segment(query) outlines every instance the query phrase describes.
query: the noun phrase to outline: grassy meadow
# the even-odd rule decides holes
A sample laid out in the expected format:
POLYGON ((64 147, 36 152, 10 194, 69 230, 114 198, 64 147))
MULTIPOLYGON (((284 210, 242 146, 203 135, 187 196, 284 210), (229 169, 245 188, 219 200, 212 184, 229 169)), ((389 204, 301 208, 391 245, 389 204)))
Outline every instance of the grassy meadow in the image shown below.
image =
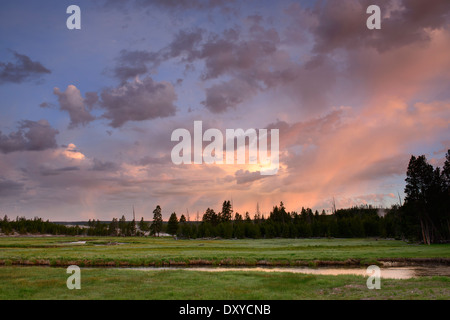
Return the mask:
POLYGON ((112 299, 132 300, 136 299, 167 300, 255 300, 342 299, 450 299, 450 277, 431 277, 403 280, 382 279, 380 290, 369 290, 366 286, 366 278, 359 276, 325 276, 284 273, 240 272, 206 272, 179 270, 141 271, 126 269, 86 268, 81 270, 81 290, 68 290, 66 286, 67 274, 65 268, 35 267, 2 267, 0 275, 0 299, 47 299, 70 300, 87 299, 91 300, 112 299))
POLYGON ((382 290, 368 290, 363 276, 342 275, 338 276, 297 274, 279 272, 270 273, 251 271, 204 272, 187 270, 152 270, 142 271, 123 268, 99 268, 103 266, 112 266, 225 265, 284 265, 359 264, 363 265, 377 263, 381 260, 410 259, 450 259, 450 245, 421 245, 392 240, 358 239, 297 239, 243 240, 175 240, 171 238, 116 238, 94 237, 0 237, 0 299, 222 299, 267 299, 271 300, 314 299, 450 299, 450 277, 424 277, 405 280, 382 279, 382 290), (66 286, 68 275, 64 266, 75 264, 82 268, 82 290, 68 290, 66 286), (85 244, 71 243, 86 240, 85 244))
POLYGON ((6 237, 0 239, 0 264, 5 265, 19 264, 63 266, 73 264, 81 266, 138 266, 191 265, 208 264, 217 265, 312 265, 322 262, 327 262, 359 264, 374 264, 380 259, 450 258, 450 245, 433 245, 429 246, 414 244, 408 244, 402 241, 366 239, 289 239, 205 240, 175 240, 171 238, 150 238, 136 237, 116 238, 94 237, 6 237), (86 241, 86 244, 72 244, 78 241, 86 241))

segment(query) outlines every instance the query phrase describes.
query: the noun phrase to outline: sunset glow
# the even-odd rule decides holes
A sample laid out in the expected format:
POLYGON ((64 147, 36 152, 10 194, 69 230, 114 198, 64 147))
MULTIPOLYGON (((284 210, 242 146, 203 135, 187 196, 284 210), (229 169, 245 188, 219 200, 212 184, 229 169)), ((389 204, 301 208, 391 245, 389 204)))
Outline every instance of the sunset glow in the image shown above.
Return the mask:
POLYGON ((60 221, 72 221, 92 219, 108 220, 124 215, 131 220, 133 204, 137 217, 149 220, 156 205, 161 205, 164 221, 172 212, 201 214, 209 207, 219 211, 223 200, 232 200, 234 212, 255 214, 257 205, 266 216, 281 200, 289 211, 298 211, 305 207, 329 212, 334 198, 338 208, 364 204, 389 207, 404 197, 406 167, 411 155, 426 155, 431 164, 441 167, 450 144, 450 1, 438 0, 431 10, 423 10, 427 2, 414 0, 356 1, 288 1, 76 1, 82 9, 81 30, 69 30, 66 26, 66 1, 3 1, 0 6, 0 93, 1 97, 0 138, 0 215, 34 217, 60 221), (170 153, 177 143, 170 140, 175 129, 186 128, 193 135, 194 121, 203 121, 203 131, 214 127, 224 133, 229 129, 279 129, 279 169, 275 175, 260 175, 265 164, 174 164, 170 153), (371 3, 381 6, 382 21, 380 30, 368 30, 366 9, 371 3))

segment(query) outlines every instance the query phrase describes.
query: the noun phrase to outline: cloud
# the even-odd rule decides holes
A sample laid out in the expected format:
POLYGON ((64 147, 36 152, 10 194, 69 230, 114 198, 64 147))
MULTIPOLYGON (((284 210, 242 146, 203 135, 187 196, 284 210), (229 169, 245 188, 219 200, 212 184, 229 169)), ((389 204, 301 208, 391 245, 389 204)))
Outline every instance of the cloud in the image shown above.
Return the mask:
POLYGON ((259 15, 247 16, 247 24, 242 28, 238 26, 226 29, 219 34, 202 28, 195 28, 178 31, 169 44, 156 52, 138 50, 134 51, 122 50, 117 60, 117 64, 114 70, 114 76, 125 84, 126 80, 148 73, 155 68, 170 60, 191 65, 197 62, 203 62, 204 67, 201 71, 200 80, 207 85, 205 91, 206 96, 202 103, 207 109, 214 113, 222 113, 234 108, 261 92, 282 88, 290 95, 297 95, 303 103, 303 107, 320 109, 326 106, 327 94, 323 94, 334 85, 336 69, 331 59, 327 56, 318 54, 311 57, 302 63, 297 63, 283 45, 279 32, 275 28, 265 27, 266 23, 265 19, 259 15))
POLYGON ((44 108, 52 108, 54 105, 52 103, 46 102, 45 101, 41 103, 40 102, 39 107, 44 108))
POLYGON ((93 161, 93 165, 91 169, 91 170, 96 171, 110 171, 114 172, 118 170, 119 170, 119 166, 115 163, 110 161, 102 161, 96 158, 94 158, 93 161))
POLYGON ((226 30, 220 35, 211 35, 206 43, 203 44, 199 57, 205 61, 206 70, 203 75, 203 80, 213 79, 223 75, 227 75, 246 74, 249 81, 252 76, 264 81, 264 77, 269 71, 270 67, 276 66, 276 55, 280 42, 279 35, 275 29, 264 29, 258 26, 257 31, 251 31, 251 26, 248 34, 244 34, 236 28, 226 30))
POLYGON ((340 129, 345 123, 345 118, 352 108, 344 107, 336 108, 324 114, 312 119, 305 121, 293 123, 288 123, 284 121, 278 121, 267 126, 267 129, 278 129, 281 137, 280 142, 280 148, 285 149, 294 146, 301 146, 305 147, 310 146, 314 146, 320 143, 323 137, 332 134, 340 129))
POLYGON ((43 176, 52 176, 61 174, 66 172, 75 171, 79 171, 80 169, 79 167, 75 166, 68 166, 70 167, 65 167, 54 169, 53 169, 42 167, 40 173, 43 176))
POLYGON ((137 76, 146 74, 149 70, 147 64, 151 62, 155 63, 158 61, 159 57, 158 53, 155 53, 142 50, 130 51, 126 50, 122 50, 117 60, 118 62, 113 72, 114 76, 123 82, 131 78, 135 78, 137 76))
POLYGON ((360 1, 344 0, 339 2, 333 1, 317 2, 313 9, 304 9, 316 17, 315 21, 310 30, 314 36, 315 42, 314 50, 319 53, 327 53, 340 48, 354 50, 363 47, 371 47, 381 51, 389 50, 414 43, 418 43, 430 40, 429 31, 438 29, 449 24, 450 12, 450 2, 446 0, 435 0, 427 2, 419 0, 399 0, 380 1, 364 0, 360 1), (368 5, 376 4, 380 6, 382 13, 381 32, 375 32, 366 28, 366 20, 369 16, 366 12, 368 5))
MULTIPOLYGON (((282 180, 283 190, 305 194, 309 193, 310 199, 317 199, 335 195, 341 196, 352 194, 373 188, 381 183, 387 184, 405 174, 411 146, 416 145, 430 145, 437 137, 445 135, 448 130, 450 111, 448 102, 417 103, 411 106, 399 100, 392 100, 379 107, 374 112, 374 106, 367 106, 368 109, 342 113, 337 113, 327 121, 320 121, 316 122, 317 127, 305 125, 305 131, 301 131, 302 125, 293 124, 286 129, 280 132, 280 141, 287 140, 285 143, 288 148, 280 147, 286 151, 280 158, 288 173, 282 180), (305 134, 308 138, 307 131, 311 131, 311 144, 299 137, 305 134)), ((391 186, 384 185, 384 190, 394 191, 403 187, 397 185, 391 186)))
POLYGON ((166 59, 177 57, 184 56, 182 62, 191 62, 199 56, 200 52, 198 51, 198 47, 202 40, 205 30, 200 28, 196 28, 192 30, 181 30, 175 35, 174 39, 162 53, 163 58, 166 59))
POLYGON ((337 208, 348 208, 356 206, 367 205, 371 205, 377 207, 381 206, 386 208, 388 203, 397 202, 397 196, 392 193, 381 193, 379 194, 368 194, 360 195, 349 197, 341 197, 336 200, 336 204, 337 208))
POLYGON ((210 13, 217 10, 222 16, 231 15, 229 14, 238 15, 238 9, 235 5, 240 3, 235 0, 106 0, 104 3, 104 7, 108 10, 116 10, 122 13, 128 13, 133 11, 144 12, 150 15, 157 11, 158 13, 162 12, 163 14, 170 13, 174 20, 174 25, 178 22, 177 18, 182 19, 187 11, 193 11, 196 13, 202 12, 210 13))
POLYGON ((43 66, 40 62, 32 61, 28 56, 13 52, 15 59, 15 63, 9 62, 5 63, 0 61, 0 84, 7 83, 22 83, 27 81, 38 80, 42 75, 51 73, 51 71, 43 66))
POLYGON ((28 120, 20 121, 18 131, 10 133, 9 135, 4 135, 0 130, 0 151, 5 154, 17 151, 40 151, 57 147, 55 136, 59 133, 58 130, 52 128, 47 120, 34 121, 28 120))
POLYGON ((448 1, 387 0, 383 1, 285 1, 275 4, 267 1, 258 9, 248 4, 233 3, 235 9, 241 9, 235 19, 220 12, 227 4, 210 1, 113 1, 109 2, 128 10, 123 16, 109 10, 104 18, 123 18, 133 30, 132 38, 120 31, 115 33, 118 42, 108 47, 117 49, 117 43, 128 44, 119 48, 110 70, 115 82, 108 89, 98 85, 92 93, 60 86, 52 101, 44 96, 34 103, 37 112, 53 114, 52 102, 79 130, 63 137, 65 146, 40 152, 12 152, 29 149, 25 135, 27 128, 10 130, 0 135, 0 161, 4 176, 0 183, 0 192, 10 188, 20 193, 20 202, 15 199, 9 203, 25 214, 62 215, 84 218, 121 216, 134 203, 138 212, 151 212, 158 203, 165 212, 183 210, 203 210, 209 206, 219 208, 224 199, 233 199, 236 210, 253 212, 258 201, 264 213, 281 200, 293 211, 303 206, 330 207, 328 201, 334 197, 340 206, 374 202, 388 205, 398 200, 390 196, 402 190, 409 155, 441 151, 448 144, 450 59, 449 53, 448 1), (170 150, 176 143, 170 141, 170 133, 177 128, 187 128, 192 133, 193 120, 202 120, 205 128, 265 128, 280 129, 280 171, 269 180, 258 173, 259 165, 190 165, 174 166, 170 158, 170 150), (367 30, 365 10, 369 4, 379 4, 383 15, 381 32, 367 30), (177 103, 192 112, 177 111, 177 103), (108 125, 116 128, 127 127, 107 133, 108 125), (149 27, 162 32, 149 34, 149 27))
POLYGON ((384 177, 388 177, 396 175, 404 175, 406 171, 410 155, 404 154, 393 156, 380 159, 373 162, 368 162, 366 167, 361 169, 353 179, 357 181, 364 180, 371 180, 380 179, 384 177))
POLYGON ((59 152, 66 158, 69 159, 77 160, 81 160, 85 159, 85 155, 78 150, 75 144, 71 143, 67 146, 61 146, 65 149, 59 152))
POLYGON ((102 108, 106 110, 102 117, 111 120, 110 125, 115 128, 120 127, 125 123, 129 121, 141 121, 169 117, 175 115, 177 109, 173 102, 178 98, 171 83, 165 82, 155 82, 151 77, 147 77, 142 80, 137 79, 132 82, 128 82, 119 87, 106 89, 101 92, 101 100, 100 104, 102 108))
POLYGON ((242 33, 238 27, 226 29, 219 34, 200 28, 195 28, 178 31, 171 42, 157 52, 152 52, 140 50, 134 51, 122 50, 117 60, 118 61, 113 73, 124 85, 125 80, 147 73, 161 64, 173 59, 190 65, 195 62, 203 61, 205 66, 200 80, 205 82, 227 77, 227 80, 214 84, 206 89, 206 99, 202 102, 211 112, 220 113, 235 107, 258 92, 267 88, 276 86, 285 81, 289 81, 297 76, 291 75, 292 65, 286 63, 286 55, 277 48, 281 43, 278 33, 273 29, 266 29, 261 26, 264 19, 260 16, 249 16, 250 25, 247 33, 242 33))
POLYGON ((136 4, 142 7, 153 6, 160 7, 166 9, 173 9, 186 10, 193 9, 200 10, 211 9, 219 7, 225 7, 225 5, 233 4, 234 0, 174 0, 136 0, 136 4))
POLYGON ((220 34, 210 33, 206 40, 201 42, 200 31, 191 35, 193 40, 186 44, 182 37, 176 37, 171 44, 171 48, 183 48, 183 50, 172 50, 172 54, 184 55, 189 62, 200 60, 204 62, 205 67, 201 76, 202 81, 227 78, 227 80, 216 83, 206 89, 206 99, 202 102, 212 113, 221 113, 242 103, 259 92, 277 85, 275 79, 286 70, 280 61, 280 52, 278 48, 280 41, 278 34, 274 29, 265 29, 259 26, 261 19, 252 19, 253 23, 245 34, 237 28, 227 29, 220 34))
POLYGON ((204 30, 197 28, 192 30, 181 30, 174 36, 174 40, 168 45, 157 52, 153 52, 144 50, 136 50, 132 51, 128 50, 122 50, 117 58, 117 64, 113 70, 113 76, 124 83, 129 79, 133 79, 138 76, 142 76, 151 71, 163 62, 173 58, 182 57, 181 62, 191 62, 196 59, 199 53, 195 49, 202 39, 202 35, 204 30))
POLYGON ((79 89, 73 85, 69 85, 65 91, 61 93, 60 89, 55 87, 53 93, 58 97, 58 101, 60 106, 60 110, 68 112, 70 117, 70 122, 69 127, 70 129, 85 125, 95 120, 95 118, 90 112, 90 111, 98 100, 98 95, 94 92, 90 92, 86 93, 86 98, 82 97, 79 89))
POLYGON ((296 97, 303 104, 299 105, 306 109, 323 109, 327 104, 328 92, 335 85, 337 74, 337 68, 335 62, 328 56, 319 54, 311 55, 299 61, 291 51, 285 46, 279 32, 274 27, 266 27, 267 22, 261 15, 247 16, 247 24, 242 27, 237 26, 223 30, 221 33, 208 32, 200 28, 185 32, 179 32, 168 46, 160 51, 159 64, 170 59, 179 58, 181 62, 187 62, 192 63, 201 61, 204 65, 200 78, 204 84, 213 83, 205 91, 206 96, 202 104, 213 113, 222 113, 235 108, 259 93, 281 89, 287 95, 296 97))
POLYGON ((251 172, 248 170, 239 169, 241 170, 236 171, 235 174, 236 182, 238 185, 241 184, 248 184, 253 182, 259 180, 269 177, 270 176, 265 175, 261 175, 260 171, 251 172))
MULTIPOLYGON (((125 123, 129 121, 142 121, 151 119, 168 117, 176 114, 176 107, 173 103, 177 98, 173 85, 167 82, 156 82, 151 77, 147 77, 142 80, 136 79, 131 82, 125 82, 117 87, 103 89, 100 94, 101 100, 96 92, 87 92, 84 99, 79 89, 73 85, 69 85, 64 93, 58 88, 54 88, 54 93, 58 98, 60 110, 68 112, 70 117, 69 130, 80 126, 84 126, 97 119, 91 112, 94 106, 104 110, 102 117, 111 120, 110 125, 115 128, 120 127, 125 123)), ((40 107, 47 107, 46 103, 40 107)))
POLYGON ((0 197, 5 197, 14 196, 22 192, 24 189, 25 184, 6 179, 0 177, 0 197))
POLYGON ((135 163, 140 166, 156 165, 160 165, 171 164, 172 162, 171 158, 169 154, 166 155, 157 157, 150 156, 146 156, 140 159, 135 163))
MULTIPOLYGON (((204 106, 213 113, 222 113, 236 108, 259 93, 276 90, 296 101, 299 109, 309 112, 321 112, 330 106, 330 99, 335 90, 346 90, 353 85, 359 88, 358 92, 365 90, 362 83, 378 79, 376 70, 374 76, 367 75, 362 63, 366 64, 369 56, 378 69, 392 68, 388 59, 382 53, 410 45, 421 45, 432 40, 431 31, 448 26, 450 3, 444 0, 437 0, 425 5, 419 0, 358 1, 344 0, 338 3, 334 1, 318 1, 311 7, 303 7, 298 4, 292 4, 284 12, 289 23, 284 34, 271 25, 266 17, 256 14, 247 16, 243 25, 235 25, 218 33, 199 27, 176 32, 171 43, 157 52, 137 51, 122 51, 114 75, 122 81, 143 74, 165 62, 174 59, 191 64, 200 61, 205 64, 200 79, 206 84, 204 106), (382 33, 366 28, 367 7, 372 4, 378 4, 382 9, 382 33), (335 49, 345 49, 336 55, 335 49)), ((222 1, 200 2, 186 1, 140 1, 141 6, 163 6, 167 8, 203 8, 223 5, 222 1)))
POLYGON ((237 79, 232 79, 232 80, 218 84, 206 89, 206 99, 201 103, 209 110, 214 113, 222 113, 226 111, 231 108, 234 108, 248 98, 252 96, 255 92, 255 88, 250 85, 245 81, 237 79))

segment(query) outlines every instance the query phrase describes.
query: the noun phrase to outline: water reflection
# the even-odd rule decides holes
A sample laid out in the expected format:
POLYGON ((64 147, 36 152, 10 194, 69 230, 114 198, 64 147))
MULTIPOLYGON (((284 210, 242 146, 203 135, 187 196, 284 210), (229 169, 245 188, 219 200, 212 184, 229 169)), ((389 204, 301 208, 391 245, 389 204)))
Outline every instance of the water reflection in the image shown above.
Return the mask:
MULTIPOLYGON (((368 276, 365 268, 344 268, 322 267, 318 268, 302 267, 180 267, 163 267, 159 268, 151 267, 146 267, 142 268, 131 268, 134 270, 148 271, 157 270, 186 270, 208 272, 244 271, 263 272, 282 272, 319 275, 351 275, 368 276)), ((450 266, 411 266, 409 267, 381 267, 381 278, 388 279, 407 279, 425 276, 450 276, 450 266)))

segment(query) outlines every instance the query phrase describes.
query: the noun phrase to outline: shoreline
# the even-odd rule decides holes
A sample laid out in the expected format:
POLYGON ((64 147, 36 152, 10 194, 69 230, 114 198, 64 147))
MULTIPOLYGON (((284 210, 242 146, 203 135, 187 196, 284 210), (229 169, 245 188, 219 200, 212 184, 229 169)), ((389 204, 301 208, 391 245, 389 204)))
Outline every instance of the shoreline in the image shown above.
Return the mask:
POLYGON ((206 266, 215 267, 310 267, 359 267, 373 265, 377 265, 385 267, 434 266, 450 266, 450 258, 380 258, 375 260, 367 261, 360 259, 334 260, 297 260, 293 261, 279 260, 275 260, 271 261, 267 260, 251 261, 227 259, 217 260, 195 259, 184 261, 175 261, 177 260, 165 261, 160 260, 139 263, 120 260, 115 261, 93 260, 82 259, 78 260, 44 259, 27 260, 21 259, 0 259, 0 266, 35 266, 66 267, 72 265, 77 265, 83 267, 99 267, 103 268, 114 267, 175 267, 202 267, 206 266))

